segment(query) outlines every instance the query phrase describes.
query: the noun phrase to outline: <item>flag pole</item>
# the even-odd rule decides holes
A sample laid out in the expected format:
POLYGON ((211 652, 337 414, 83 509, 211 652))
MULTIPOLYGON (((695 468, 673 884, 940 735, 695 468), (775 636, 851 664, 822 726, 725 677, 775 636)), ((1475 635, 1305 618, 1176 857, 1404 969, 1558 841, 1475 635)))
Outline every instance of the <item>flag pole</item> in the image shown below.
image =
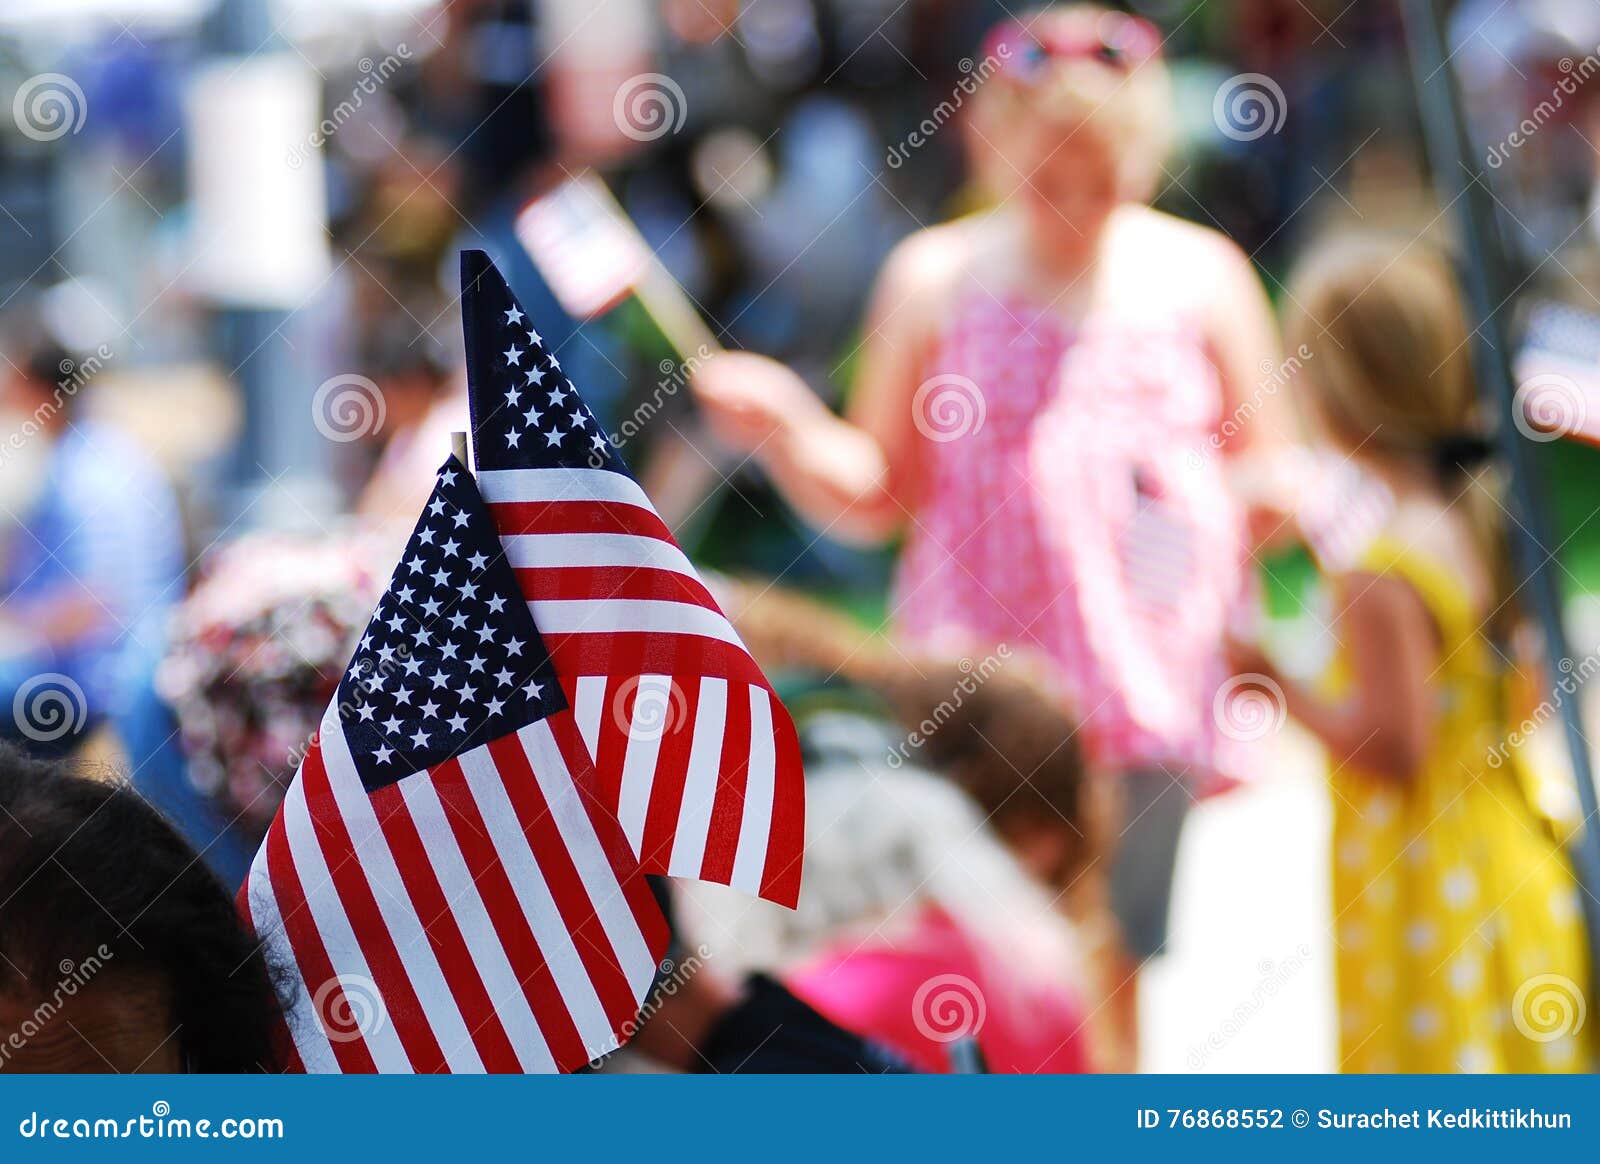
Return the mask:
MULTIPOLYGON (((1405 27, 1425 136, 1435 182, 1456 211, 1464 249, 1463 279, 1476 326, 1471 335, 1473 361, 1484 402, 1498 419, 1495 439, 1510 476, 1510 500, 1516 516, 1510 531, 1519 580, 1542 627, 1549 663, 1569 675, 1574 666, 1563 624, 1560 592, 1550 564, 1554 560, 1542 490, 1530 449, 1515 421, 1516 385, 1510 360, 1512 287, 1487 177, 1477 164, 1461 101, 1460 86, 1450 61, 1444 22, 1437 0, 1404 0, 1405 27)), ((1570 848, 1580 886, 1590 950, 1600 954, 1600 812, 1578 698, 1557 698, 1584 820, 1582 831, 1570 848)), ((1600 968, 1590 972, 1600 981, 1600 968)))
POLYGON ((472 468, 468 447, 468 434, 463 431, 452 431, 450 437, 451 453, 470 473, 472 468))
MULTIPOLYGON (((704 423, 698 421, 693 431, 662 434, 647 487, 665 524, 673 530, 685 552, 693 555, 701 546, 716 512, 716 502, 728 486, 728 471, 731 459, 708 440, 704 423)), ((643 238, 605 182, 591 171, 583 180, 583 188, 618 223, 634 234, 645 262, 639 277, 630 285, 630 293, 676 353, 681 377, 691 377, 700 365, 725 349, 685 290, 643 238)))

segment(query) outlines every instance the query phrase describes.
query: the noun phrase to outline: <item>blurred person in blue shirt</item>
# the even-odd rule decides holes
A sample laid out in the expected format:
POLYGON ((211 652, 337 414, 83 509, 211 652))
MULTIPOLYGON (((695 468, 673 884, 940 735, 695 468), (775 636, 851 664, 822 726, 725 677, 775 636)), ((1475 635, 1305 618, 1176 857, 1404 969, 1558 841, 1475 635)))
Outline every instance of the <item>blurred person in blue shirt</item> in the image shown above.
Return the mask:
POLYGON ((0 536, 0 734, 45 755, 68 753, 99 725, 124 715, 159 655, 169 606, 183 594, 182 527, 172 490, 158 469, 126 436, 83 411, 82 391, 110 354, 105 351, 81 359, 52 340, 39 340, 0 370, 0 405, 12 419, 0 471, 29 473, 27 498, 0 515, 5 527, 0 536))

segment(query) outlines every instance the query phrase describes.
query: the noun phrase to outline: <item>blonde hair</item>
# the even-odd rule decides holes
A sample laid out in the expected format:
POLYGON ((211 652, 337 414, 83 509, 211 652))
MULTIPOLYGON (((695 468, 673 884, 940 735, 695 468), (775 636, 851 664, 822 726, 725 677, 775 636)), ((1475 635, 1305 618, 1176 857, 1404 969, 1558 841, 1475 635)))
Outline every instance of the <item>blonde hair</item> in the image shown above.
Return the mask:
POLYGON ((1494 580, 1494 632, 1510 631, 1508 606, 1513 590, 1499 475, 1486 459, 1481 465, 1451 464, 1449 450, 1486 439, 1486 431, 1471 362, 1470 334, 1459 288, 1446 258, 1426 244, 1353 233, 1327 241, 1301 262, 1290 284, 1286 336, 1289 346, 1313 353, 1303 366, 1317 417, 1331 437, 1359 457, 1423 459, 1432 465, 1452 504, 1463 506, 1476 545, 1494 580))
MULTIPOLYGON (((1123 67, 1089 56, 1045 59, 1036 78, 1021 80, 1003 69, 980 90, 976 101, 1000 123, 1013 119, 1039 119, 1060 128, 1065 138, 1085 134, 1116 168, 1121 196, 1132 201, 1148 201, 1158 189, 1162 168, 1174 137, 1173 99, 1169 73, 1158 52, 1123 67)), ((1062 4, 1036 10, 1016 20, 1018 26, 1044 36, 1052 26, 1076 29, 1130 17, 1097 4, 1062 4)))

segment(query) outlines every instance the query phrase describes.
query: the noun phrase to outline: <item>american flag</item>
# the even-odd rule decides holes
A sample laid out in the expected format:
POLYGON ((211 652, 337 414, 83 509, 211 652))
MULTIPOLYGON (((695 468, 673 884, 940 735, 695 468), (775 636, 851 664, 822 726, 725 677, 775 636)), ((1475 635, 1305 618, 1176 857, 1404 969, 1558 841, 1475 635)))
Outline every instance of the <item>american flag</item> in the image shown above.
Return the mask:
POLYGON ((606 802, 614 811, 646 871, 725 883, 791 907, 798 898, 803 840, 803 786, 799 747, 792 721, 741 640, 484 253, 468 250, 462 257, 464 323, 476 468, 507 553, 595 761, 606 802))
POLYGON ((1533 439, 1563 438, 1600 446, 1600 316, 1564 304, 1543 302, 1531 306, 1513 369, 1519 386, 1514 402, 1520 413, 1520 428, 1533 439))
POLYGON ((652 982, 667 936, 665 923, 615 819, 598 803, 592 763, 502 550, 491 517, 468 472, 454 457, 446 465, 240 893, 240 904, 272 963, 292 970, 283 997, 292 1066, 311 1072, 557 1071, 575 1069, 616 1047, 652 982))
POLYGON ((515 225, 516 235, 567 314, 582 320, 602 314, 626 297, 644 274, 652 258, 648 246, 620 210, 601 180, 591 173, 565 180, 528 204, 519 212, 515 225))

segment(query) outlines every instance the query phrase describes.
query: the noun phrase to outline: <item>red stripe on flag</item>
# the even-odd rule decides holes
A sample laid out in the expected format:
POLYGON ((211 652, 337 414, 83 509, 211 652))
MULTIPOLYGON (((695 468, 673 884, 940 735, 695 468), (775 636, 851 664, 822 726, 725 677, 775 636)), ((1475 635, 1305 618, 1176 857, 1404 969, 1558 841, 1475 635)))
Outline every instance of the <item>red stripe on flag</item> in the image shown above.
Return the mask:
MULTIPOLYGON (((563 920, 615 1033, 620 1033, 624 1024, 635 1018, 640 1007, 575 863, 531 767, 529 758, 518 737, 508 735, 486 745, 498 768, 506 777, 506 789, 512 797, 530 845, 563 920)), ((592 1056, 580 1041, 581 1057, 576 1060, 557 1059, 576 1067, 592 1056)))
POLYGON ((700 580, 669 570, 639 566, 581 566, 550 568, 519 568, 515 570, 522 593, 531 601, 560 600, 654 600, 679 602, 721 613, 720 606, 700 580))
POLYGON ((624 831, 600 795, 596 771, 571 712, 559 712, 546 720, 586 808, 597 837, 652 954, 658 961, 666 949, 671 936, 665 919, 644 877, 624 831))
POLYGON ((300 773, 313 830, 325 856, 340 903, 348 917, 396 1033, 416 1073, 443 1073, 450 1069, 418 999, 409 974, 395 946, 360 864, 346 823, 335 801, 320 749, 313 749, 306 757, 300 773))
POLYGON ((639 853, 640 864, 646 871, 664 874, 668 872, 687 782, 687 774, 694 732, 693 727, 699 705, 700 685, 697 681, 691 688, 673 679, 674 688, 684 693, 684 712, 661 737, 639 853))
MULTIPOLYGON (((300 976, 310 997, 314 1000, 323 989, 341 990, 327 985, 336 982, 337 976, 307 905, 302 883, 292 857, 280 813, 269 828, 266 839, 268 879, 300 976)), ((360 1037, 347 1040, 328 1040, 342 1072, 347 1073, 376 1073, 376 1063, 364 1040, 360 1037)), ((336 1001, 324 994, 325 1009, 336 1001)), ((322 1023, 322 1014, 317 1014, 317 1022, 322 1023)))
POLYGON ((776 745, 776 765, 773 808, 766 863, 764 867, 761 896, 777 903, 793 907, 797 904, 800 890, 804 847, 804 777, 797 734, 792 721, 777 697, 772 695, 772 719, 776 745))
POLYGON ((704 879, 725 884, 731 880, 738 847, 749 774, 751 740, 750 687, 742 685, 729 686, 719 770, 700 876, 704 879))
POLYGON ((564 686, 569 676, 613 676, 623 680, 646 674, 681 675, 688 682, 697 682, 700 677, 719 677, 734 683, 768 687, 763 675, 749 654, 738 645, 696 635, 638 632, 554 633, 544 629, 544 637, 564 686))
POLYGON ((676 544, 669 529, 655 512, 635 505, 587 500, 574 501, 494 502, 490 507, 501 535, 580 533, 630 534, 676 544))
MULTIPOLYGON (((578 1030, 507 873, 503 855, 498 852, 457 760, 451 759, 433 769, 436 783, 449 801, 459 801, 454 812, 447 813, 465 861, 553 1058, 567 1071, 587 1063, 592 1056, 578 1030)), ((522 802, 514 785, 533 778, 505 769, 496 761, 508 796, 519 812, 519 822, 527 836, 528 819, 520 816, 522 802)))
MULTIPOLYGON (((439 882, 421 835, 397 785, 390 785, 373 793, 370 798, 403 882, 441 970, 486 1069, 491 1072, 519 1072, 522 1067, 507 1033, 495 1013, 496 1007, 479 975, 448 896, 439 882)), ((420 778, 431 779, 431 772, 420 778)))

